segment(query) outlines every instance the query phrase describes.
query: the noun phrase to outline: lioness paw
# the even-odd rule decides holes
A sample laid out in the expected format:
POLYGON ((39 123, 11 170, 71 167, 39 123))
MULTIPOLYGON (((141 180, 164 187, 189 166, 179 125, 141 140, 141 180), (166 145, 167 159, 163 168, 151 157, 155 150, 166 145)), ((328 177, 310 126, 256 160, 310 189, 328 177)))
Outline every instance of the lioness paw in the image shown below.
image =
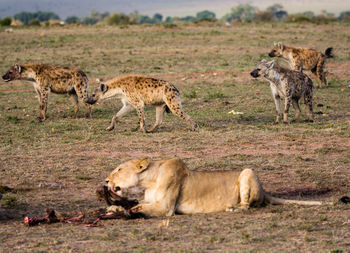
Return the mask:
POLYGON ((131 208, 130 211, 132 213, 137 213, 142 211, 142 206, 140 205, 136 205, 136 206, 131 208))
POLYGON ((107 209, 107 212, 115 212, 113 213, 119 212, 123 212, 124 210, 124 208, 120 206, 112 205, 113 206, 109 206, 107 209))
POLYGON ((245 206, 241 206, 237 208, 233 211, 236 213, 244 212, 248 211, 249 207, 245 206))

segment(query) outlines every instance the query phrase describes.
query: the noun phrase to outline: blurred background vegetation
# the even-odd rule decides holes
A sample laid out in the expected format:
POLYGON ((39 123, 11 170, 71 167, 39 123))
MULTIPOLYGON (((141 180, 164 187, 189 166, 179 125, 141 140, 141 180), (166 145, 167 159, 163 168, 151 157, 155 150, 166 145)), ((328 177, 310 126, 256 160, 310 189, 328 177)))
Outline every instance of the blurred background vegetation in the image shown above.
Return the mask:
POLYGON ((155 13, 152 17, 141 14, 137 11, 128 14, 120 13, 99 12, 94 10, 86 17, 70 16, 63 20, 54 12, 20 12, 11 17, 5 17, 0 20, 0 26, 17 26, 24 25, 37 26, 64 25, 68 24, 83 25, 94 25, 98 24, 119 25, 144 24, 171 24, 179 22, 199 22, 203 21, 214 22, 224 22, 228 24, 235 22, 307 22, 319 24, 323 24, 333 22, 350 22, 350 11, 343 11, 337 16, 324 10, 319 14, 316 15, 313 11, 308 11, 300 13, 289 14, 281 4, 275 4, 263 10, 249 4, 239 4, 233 8, 221 18, 217 18, 214 12, 207 10, 200 11, 195 16, 175 17, 168 16, 166 17, 159 13, 155 13))

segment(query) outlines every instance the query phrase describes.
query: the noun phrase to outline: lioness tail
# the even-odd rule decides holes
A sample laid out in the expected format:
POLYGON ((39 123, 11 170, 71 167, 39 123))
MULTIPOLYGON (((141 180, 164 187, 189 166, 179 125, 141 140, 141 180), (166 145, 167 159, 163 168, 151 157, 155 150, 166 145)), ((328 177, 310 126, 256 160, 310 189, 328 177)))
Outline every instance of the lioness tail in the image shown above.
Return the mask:
POLYGON ((290 204, 307 205, 316 205, 329 204, 331 203, 327 203, 319 201, 307 201, 291 200, 274 197, 270 196, 270 195, 265 193, 265 199, 268 203, 276 205, 290 204))

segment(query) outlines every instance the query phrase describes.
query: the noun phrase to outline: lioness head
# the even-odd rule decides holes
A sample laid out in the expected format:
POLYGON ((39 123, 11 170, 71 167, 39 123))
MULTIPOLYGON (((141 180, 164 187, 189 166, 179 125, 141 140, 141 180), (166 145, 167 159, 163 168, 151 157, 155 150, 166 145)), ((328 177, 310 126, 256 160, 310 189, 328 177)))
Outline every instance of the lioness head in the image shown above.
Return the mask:
POLYGON ((140 173, 147 169, 151 161, 149 158, 144 158, 140 160, 131 160, 120 165, 110 173, 106 179, 106 181, 109 190, 122 197, 122 190, 132 187, 138 186, 140 173))
POLYGON ((284 49, 284 45, 280 42, 276 43, 277 42, 274 42, 274 46, 271 51, 268 55, 270 57, 281 57, 283 54, 284 49))
POLYGON ((2 77, 5 82, 8 82, 13 80, 20 79, 22 71, 22 67, 20 65, 16 64, 10 67, 10 68, 2 77))
POLYGON ((102 83, 99 84, 101 85, 97 88, 95 90, 92 94, 91 96, 86 99, 86 102, 90 104, 95 104, 108 90, 108 86, 106 84, 102 83))
POLYGON ((267 75, 268 71, 274 67, 275 62, 273 61, 271 61, 269 62, 264 59, 258 63, 256 67, 250 74, 252 77, 256 78, 260 76, 261 75, 267 75))

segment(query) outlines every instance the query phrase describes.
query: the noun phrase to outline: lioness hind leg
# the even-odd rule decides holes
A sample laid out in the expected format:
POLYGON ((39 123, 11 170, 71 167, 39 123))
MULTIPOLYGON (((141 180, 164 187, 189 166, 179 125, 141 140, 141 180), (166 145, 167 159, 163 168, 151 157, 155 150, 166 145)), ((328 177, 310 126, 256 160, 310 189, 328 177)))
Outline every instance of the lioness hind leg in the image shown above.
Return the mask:
POLYGON ((264 193, 263 195, 263 190, 261 186, 261 184, 257 176, 252 169, 246 169, 241 172, 238 180, 239 182, 239 188, 240 204, 239 202, 240 208, 238 209, 244 209, 244 210, 248 209, 251 205, 257 206, 262 204, 264 199, 263 200, 264 193))

